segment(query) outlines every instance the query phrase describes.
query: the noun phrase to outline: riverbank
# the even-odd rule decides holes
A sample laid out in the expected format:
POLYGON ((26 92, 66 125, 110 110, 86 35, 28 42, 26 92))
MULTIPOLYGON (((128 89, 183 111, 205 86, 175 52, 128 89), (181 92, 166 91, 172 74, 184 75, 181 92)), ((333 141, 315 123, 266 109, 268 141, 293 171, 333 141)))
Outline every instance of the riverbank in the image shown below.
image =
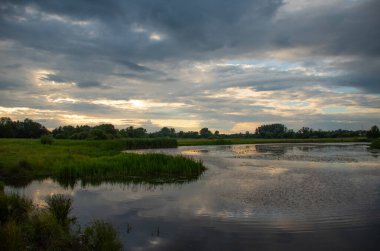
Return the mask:
POLYGON ((37 139, 0 139, 0 180, 7 184, 24 185, 35 179, 51 178, 59 181, 66 185, 71 185, 78 181, 85 183, 108 181, 109 182, 119 182, 135 180, 150 182, 179 181, 191 180, 198 177, 205 169, 201 162, 181 156, 172 156, 160 154, 147 154, 121 153, 122 150, 144 148, 177 147, 176 141, 171 139, 113 140, 88 141, 84 140, 55 140, 52 145, 42 143, 37 139))
POLYGON ((380 149, 380 139, 379 139, 372 141, 370 147, 373 149, 380 149))

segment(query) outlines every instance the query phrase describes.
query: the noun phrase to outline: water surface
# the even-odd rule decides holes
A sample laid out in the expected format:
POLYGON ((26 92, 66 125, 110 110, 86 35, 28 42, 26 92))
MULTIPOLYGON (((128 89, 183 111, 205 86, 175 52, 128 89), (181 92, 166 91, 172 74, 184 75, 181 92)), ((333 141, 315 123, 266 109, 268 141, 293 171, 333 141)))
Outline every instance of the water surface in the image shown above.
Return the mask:
POLYGON ((186 155, 196 159, 201 159, 208 169, 197 181, 181 184, 102 184, 98 186, 82 186, 78 184, 72 189, 65 189, 51 180, 35 181, 25 188, 16 190, 33 199, 35 203, 43 205, 45 196, 56 193, 67 193, 74 197, 74 213, 81 224, 86 224, 95 219, 104 219, 112 222, 119 232, 127 250, 299 250, 378 250, 380 246, 380 152, 369 150, 366 144, 264 144, 258 145, 209 146, 181 147, 177 149, 146 150, 138 152, 160 152, 186 155))

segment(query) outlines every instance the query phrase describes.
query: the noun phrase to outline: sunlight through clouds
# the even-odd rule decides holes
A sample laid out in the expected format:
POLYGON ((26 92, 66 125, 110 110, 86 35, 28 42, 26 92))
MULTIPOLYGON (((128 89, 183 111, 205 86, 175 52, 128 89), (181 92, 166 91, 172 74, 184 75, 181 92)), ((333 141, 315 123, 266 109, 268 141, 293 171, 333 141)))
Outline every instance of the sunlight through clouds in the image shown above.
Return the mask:
POLYGON ((354 130, 380 123, 380 77, 379 72, 380 62, 378 0, 349 1, 341 0, 312 2, 301 0, 271 1, 260 0, 219 3, 209 0, 194 3, 185 1, 168 4, 161 1, 114 1, 110 4, 81 2, 56 4, 34 0, 29 2, 4 0, 0 4, 1 37, 0 42, 0 115, 18 119, 39 119, 51 129, 61 124, 80 123, 114 123, 119 127, 131 125, 145 125, 152 128, 167 126, 195 131, 205 126, 222 132, 253 131, 258 124, 283 123, 296 130, 303 126, 332 130, 347 125, 354 130), (78 116, 76 121, 66 116, 78 116))

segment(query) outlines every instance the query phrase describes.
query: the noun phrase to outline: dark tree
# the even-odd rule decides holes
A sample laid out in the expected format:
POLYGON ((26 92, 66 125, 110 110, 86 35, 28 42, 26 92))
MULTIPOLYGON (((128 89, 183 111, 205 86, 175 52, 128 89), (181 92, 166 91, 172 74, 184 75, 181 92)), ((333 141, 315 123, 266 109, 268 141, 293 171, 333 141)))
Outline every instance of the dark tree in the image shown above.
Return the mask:
POLYGON ((297 132, 297 136, 298 136, 302 138, 309 138, 311 137, 313 133, 313 129, 308 127, 303 127, 297 132))
POLYGON ((120 130, 120 134, 122 137, 135 138, 140 138, 145 137, 147 136, 147 132, 146 129, 142 128, 143 127, 135 128, 132 126, 130 126, 125 129, 120 130))
POLYGON ((95 126, 94 126, 92 130, 98 129, 101 130, 107 135, 112 138, 112 137, 116 137, 118 132, 117 129, 115 129, 114 125, 110 124, 103 124, 95 126))
POLYGON ((366 136, 369 138, 378 138, 380 137, 380 133, 379 129, 375 124, 374 127, 373 125, 367 133, 366 136))
POLYGON ((202 138, 208 138, 212 136, 212 132, 207 128, 202 128, 199 133, 202 138))
POLYGON ((23 121, 13 121, 9 118, 1 118, 0 121, 0 137, 5 138, 38 138, 49 133, 49 132, 45 127, 38 123, 30 119, 26 119, 23 121))
POLYGON ((256 136, 264 138, 284 138, 287 132, 287 127, 286 129, 285 125, 276 123, 276 124, 263 125, 257 128, 255 131, 256 136))

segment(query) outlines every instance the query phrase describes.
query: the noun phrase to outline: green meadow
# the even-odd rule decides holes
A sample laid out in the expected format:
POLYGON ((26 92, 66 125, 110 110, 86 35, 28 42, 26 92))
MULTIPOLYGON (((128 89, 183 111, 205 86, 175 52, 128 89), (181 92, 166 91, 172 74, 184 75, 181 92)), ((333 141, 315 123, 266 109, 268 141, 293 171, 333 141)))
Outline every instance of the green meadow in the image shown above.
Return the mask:
POLYGON ((149 148, 177 147, 177 142, 173 139, 143 139, 109 140, 55 140, 50 144, 41 144, 40 139, 0 139, 0 179, 7 184, 24 185, 35 179, 51 178, 67 185, 80 181, 87 183, 107 181, 112 182, 121 182, 135 179, 151 182, 169 181, 193 179, 199 176, 205 169, 201 162, 181 156, 171 156, 160 154, 150 154, 122 153, 123 150, 149 148))

